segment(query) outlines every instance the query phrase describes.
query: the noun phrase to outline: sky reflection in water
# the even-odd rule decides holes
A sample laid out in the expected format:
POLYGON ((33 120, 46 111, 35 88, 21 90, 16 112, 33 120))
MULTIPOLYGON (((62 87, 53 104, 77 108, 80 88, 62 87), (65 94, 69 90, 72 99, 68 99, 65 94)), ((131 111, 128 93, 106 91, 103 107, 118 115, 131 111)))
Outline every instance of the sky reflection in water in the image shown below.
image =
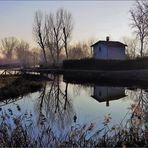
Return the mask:
MULTIPOLYGON (((139 94, 140 90, 132 91, 122 87, 116 87, 100 86, 96 85, 92 86, 87 86, 74 84, 70 84, 63 82, 61 77, 55 77, 53 81, 46 82, 43 87, 41 91, 30 94, 17 101, 13 103, 2 106, 2 110, 7 110, 10 108, 12 109, 14 114, 17 115, 27 112, 33 114, 33 119, 36 123, 42 114, 47 118, 47 122, 52 128, 55 133, 57 133, 57 136, 65 135, 67 131, 71 128, 71 126, 75 124, 73 118, 76 114, 77 118, 76 123, 84 125, 85 124, 95 123, 96 130, 103 127, 104 116, 111 114, 112 120, 111 125, 115 124, 119 124, 123 119, 128 111, 128 109, 139 94), (111 100, 113 101, 109 101, 109 106, 106 106, 106 100, 111 100), (101 98, 103 102, 99 102, 97 98, 101 98), (22 111, 19 111, 17 107, 19 105, 22 111), (114 101, 113 99, 118 96, 118 99, 114 101), (92 96, 95 94, 96 100, 92 96), (119 96, 123 96, 121 98, 119 96)), ((128 114, 123 122, 124 124, 129 116, 128 114)), ((1 105, 3 104, 1 101, 1 105)))

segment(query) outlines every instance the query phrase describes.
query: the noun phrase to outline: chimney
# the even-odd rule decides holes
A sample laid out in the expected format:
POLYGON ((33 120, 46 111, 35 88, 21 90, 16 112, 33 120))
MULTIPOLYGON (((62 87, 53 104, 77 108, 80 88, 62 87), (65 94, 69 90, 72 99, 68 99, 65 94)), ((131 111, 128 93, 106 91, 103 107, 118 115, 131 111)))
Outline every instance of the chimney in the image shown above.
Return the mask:
POLYGON ((109 36, 107 36, 106 39, 107 43, 109 40, 109 36))

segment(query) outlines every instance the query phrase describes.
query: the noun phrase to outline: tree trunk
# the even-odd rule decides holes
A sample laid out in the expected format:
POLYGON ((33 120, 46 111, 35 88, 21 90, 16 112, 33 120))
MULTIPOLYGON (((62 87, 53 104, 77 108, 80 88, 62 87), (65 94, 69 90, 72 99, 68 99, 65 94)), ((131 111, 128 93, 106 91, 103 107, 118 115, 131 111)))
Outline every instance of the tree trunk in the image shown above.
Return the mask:
POLYGON ((56 45, 57 49, 57 65, 59 65, 59 52, 60 54, 59 49, 59 43, 58 40, 56 44, 58 45, 56 45))
POLYGON ((65 50, 67 59, 68 59, 68 55, 67 46, 67 40, 65 40, 65 50))
POLYGON ((66 110, 67 103, 68 99, 67 93, 68 87, 68 83, 66 83, 65 92, 65 101, 64 106, 64 110, 66 110))
POLYGON ((63 29, 64 37, 64 41, 65 51, 67 59, 68 59, 68 55, 67 46, 67 38, 65 30, 65 26, 63 29))
POLYGON ((45 64, 47 64, 47 60, 46 56, 45 45, 43 41, 42 35, 39 29, 38 37, 39 35, 39 40, 40 40, 38 44, 39 44, 43 51, 44 60, 45 64))
POLYGON ((44 61, 46 65, 47 63, 46 53, 44 48, 42 48, 43 49, 44 61))
POLYGON ((140 55, 142 58, 143 54, 143 45, 144 43, 142 38, 141 40, 141 44, 140 55))

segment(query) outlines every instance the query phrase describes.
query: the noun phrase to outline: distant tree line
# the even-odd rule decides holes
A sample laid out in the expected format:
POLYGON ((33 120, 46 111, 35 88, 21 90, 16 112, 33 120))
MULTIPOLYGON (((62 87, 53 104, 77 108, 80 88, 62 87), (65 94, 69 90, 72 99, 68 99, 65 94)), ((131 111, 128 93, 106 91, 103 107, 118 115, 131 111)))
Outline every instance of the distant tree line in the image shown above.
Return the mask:
MULTIPOLYGON (((1 60, 3 59, 4 63, 3 61, 4 65, 6 63, 15 63, 20 64, 20 65, 25 67, 28 66, 33 66, 39 63, 39 50, 36 48, 31 48, 29 47, 29 43, 26 43, 28 42, 21 40, 16 39, 18 38, 12 37, 6 37, 2 39, 1 38, 0 46, 1 60)), ((2 65, 2 62, 1 63, 2 65)))
MULTIPOLYGON (((43 50, 39 50, 42 49, 37 47, 31 48, 29 44, 29 43, 23 40, 19 40, 15 37, 6 37, 0 40, 0 56, 1 54, 0 60, 1 64, 4 63, 6 64, 11 63, 15 63, 19 64, 24 67, 31 66, 46 64, 43 62, 45 62, 43 50), (3 63, 2 61, 3 59, 3 63)), ((92 56, 91 55, 90 50, 90 45, 92 44, 86 41, 84 42, 80 42, 73 45, 69 45, 67 52, 68 58, 71 59, 79 59, 92 56)), ((49 65, 56 65, 55 61, 51 58, 53 58, 49 51, 46 48, 46 56, 48 64, 49 65)), ((65 52, 61 52, 59 56, 59 63, 60 63, 65 59, 67 59, 67 56, 63 53, 65 52)))

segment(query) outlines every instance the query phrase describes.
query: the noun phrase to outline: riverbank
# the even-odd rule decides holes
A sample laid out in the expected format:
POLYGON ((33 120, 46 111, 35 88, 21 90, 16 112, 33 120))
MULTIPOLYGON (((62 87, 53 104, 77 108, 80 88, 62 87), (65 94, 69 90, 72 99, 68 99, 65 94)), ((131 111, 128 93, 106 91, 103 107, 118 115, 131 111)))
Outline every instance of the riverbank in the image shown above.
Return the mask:
POLYGON ((115 83, 126 84, 143 85, 148 86, 148 57, 145 57, 141 58, 132 59, 122 60, 105 60, 89 58, 88 59, 68 60, 63 61, 63 69, 64 79, 67 81, 73 81, 73 82, 77 81, 86 83, 89 82, 96 82, 101 83, 106 82, 115 83))
POLYGON ((36 72, 42 74, 62 74, 65 80, 68 81, 74 81, 89 82, 97 82, 98 80, 99 84, 101 82, 107 81, 112 83, 117 82, 115 83, 120 83, 124 84, 125 83, 129 83, 141 85, 148 85, 148 69, 127 70, 90 70, 81 69, 83 70, 77 69, 66 69, 62 68, 52 69, 45 68, 47 69, 41 68, 43 69, 38 68, 33 70, 29 69, 27 69, 26 72, 36 72))
MULTIPOLYGON (((120 85, 123 84, 123 85, 128 84, 144 86, 148 86, 148 69, 126 70, 101 70, 83 69, 69 69, 62 67, 58 68, 29 68, 24 70, 24 73, 29 73, 31 74, 19 75, 20 76, 26 77, 29 81, 34 80, 36 79, 37 81, 41 80, 42 82, 43 78, 46 82, 46 80, 50 80, 47 76, 48 74, 52 74, 54 75, 59 74, 63 75, 65 81, 68 82, 75 82, 77 81, 87 83, 91 83, 89 82, 96 83, 103 83, 108 82, 112 84, 114 83, 117 84, 119 83, 120 85)), ((9 77, 8 83, 12 81, 11 78, 12 76, 14 80, 17 76, 15 75, 11 76, 6 75, 2 76, 1 76, 0 83, 0 89, 3 85, 3 83, 1 83, 1 82, 5 81, 2 79, 5 79, 6 81, 5 82, 7 83, 7 77, 9 77)))
POLYGON ((29 94, 27 93, 35 92, 41 89, 43 85, 42 81, 41 80, 41 75, 40 77, 38 76, 26 75, 22 75, 20 76, 6 76, 0 79, 0 101, 7 99, 18 98, 19 96, 23 96, 29 94))

